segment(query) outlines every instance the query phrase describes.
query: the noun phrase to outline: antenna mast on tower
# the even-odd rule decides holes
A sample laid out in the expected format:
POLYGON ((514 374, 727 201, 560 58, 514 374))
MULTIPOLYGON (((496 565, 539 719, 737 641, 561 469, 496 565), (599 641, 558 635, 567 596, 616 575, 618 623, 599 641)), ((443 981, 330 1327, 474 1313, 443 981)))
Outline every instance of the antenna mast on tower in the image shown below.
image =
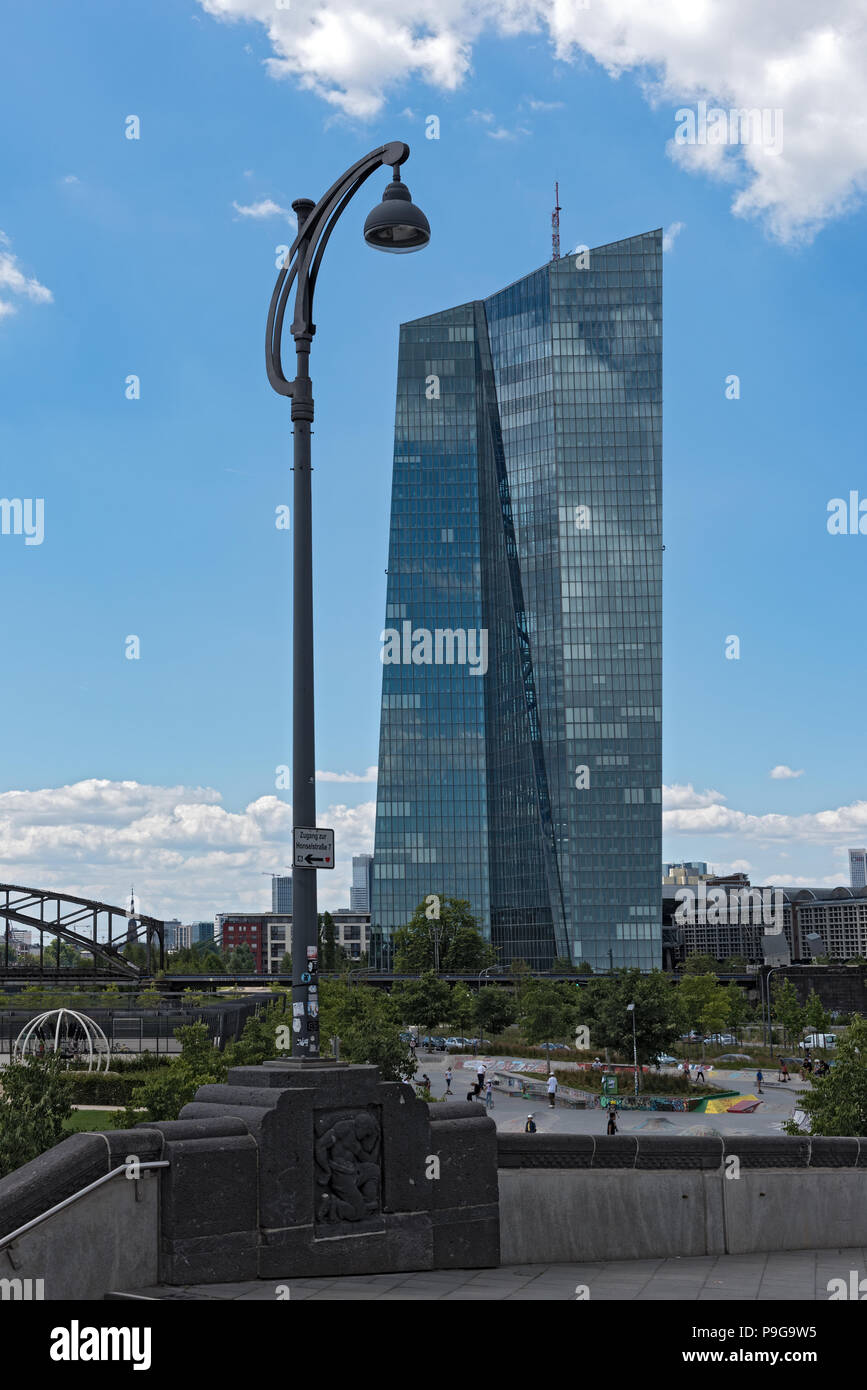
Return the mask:
POLYGON ((559 202, 559 183, 555 181, 555 206, 552 213, 551 223, 552 229, 552 259, 556 261, 560 258, 560 229, 559 216, 561 209, 559 202))

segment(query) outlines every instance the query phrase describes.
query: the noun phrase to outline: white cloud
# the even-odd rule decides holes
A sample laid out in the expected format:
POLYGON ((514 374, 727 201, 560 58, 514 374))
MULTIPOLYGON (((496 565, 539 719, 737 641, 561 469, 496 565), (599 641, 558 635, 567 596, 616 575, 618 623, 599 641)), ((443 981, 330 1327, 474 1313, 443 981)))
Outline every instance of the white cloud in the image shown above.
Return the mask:
POLYGON ((11 250, 11 241, 5 233, 0 230, 0 296, 0 317, 8 316, 17 312, 17 305, 10 302, 6 295, 22 296, 34 303, 53 303, 53 294, 34 277, 27 277, 21 270, 16 256, 11 250))
MULTIPOLYGON (((162 918, 205 919, 222 910, 268 910, 270 887, 262 874, 284 866, 291 858, 292 811, 289 804, 272 795, 259 798, 237 813, 224 809, 219 792, 211 788, 163 787, 137 783, 93 779, 68 786, 0 794, 0 880, 40 888, 54 887, 81 896, 123 906, 133 881, 143 912, 162 918)), ((336 829, 336 869, 320 877, 319 892, 323 907, 348 906, 352 854, 373 851, 375 802, 350 807, 338 803, 323 810, 317 821, 336 829)))
POLYGON ((376 783, 378 772, 377 766, 369 766, 363 774, 356 774, 349 772, 340 773, 316 770, 316 781, 326 783, 376 783))
POLYGON ((702 100, 730 108, 777 108, 784 112, 785 148, 775 155, 758 146, 670 146, 673 157, 690 172, 710 171, 738 182, 731 209, 738 216, 760 218, 771 234, 782 241, 808 241, 826 222, 858 205, 867 186, 867 37, 862 0, 764 0, 727 0, 726 4, 680 0, 595 0, 588 6, 562 0, 420 0, 397 18, 393 0, 295 0, 286 8, 276 8, 272 0, 198 0, 207 13, 224 20, 258 22, 266 28, 274 55, 266 64, 273 77, 294 80, 346 115, 364 119, 379 115, 392 89, 416 78, 444 91, 457 91, 471 72, 473 46, 482 35, 516 36, 546 31, 555 57, 568 64, 589 56, 615 78, 631 72, 651 105, 671 104, 673 136, 675 108, 702 100))
POLYGON ((561 101, 547 101, 530 98, 526 103, 530 110, 538 112, 547 112, 565 108, 565 103, 561 101))
POLYGON ((721 792, 714 790, 707 790, 703 792, 696 792, 694 786, 690 783, 685 785, 675 784, 663 787, 662 792, 664 807, 670 810, 711 806, 726 799, 721 792))
POLYGON ((297 219, 295 213, 290 209, 284 208, 269 197, 248 205, 243 205, 233 200, 233 206, 240 217, 260 220, 276 216, 284 217, 292 226, 297 226, 297 219))
POLYGON ((810 842, 826 847, 829 839, 840 840, 867 831, 867 801, 858 801, 842 807, 794 816, 776 813, 756 815, 723 806, 718 793, 694 793, 692 787, 664 789, 663 827, 666 833, 735 836, 763 842, 777 841, 810 842), (684 794, 671 796, 671 792, 684 794))
POLYGON ((770 771, 769 776, 775 780, 797 779, 803 775, 804 770, 794 770, 786 765, 777 765, 770 771))
POLYGON ((73 174, 68 174, 62 178, 61 182, 65 185, 76 185, 80 183, 79 178, 73 174))
POLYGON ((664 232, 662 243, 662 248, 663 252, 670 252, 673 250, 675 241, 677 237, 684 228, 685 224, 679 221, 674 221, 664 232))

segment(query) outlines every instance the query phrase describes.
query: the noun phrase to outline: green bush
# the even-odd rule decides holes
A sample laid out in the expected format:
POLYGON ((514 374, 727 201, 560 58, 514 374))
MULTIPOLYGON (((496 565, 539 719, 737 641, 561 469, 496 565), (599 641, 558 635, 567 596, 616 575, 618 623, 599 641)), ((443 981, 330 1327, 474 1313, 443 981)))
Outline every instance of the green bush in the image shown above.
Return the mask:
MULTIPOLYGON (((692 1095, 696 1096, 720 1094, 718 1088, 710 1085, 696 1085, 681 1074, 660 1074, 652 1070, 640 1074, 639 1087, 641 1091, 653 1095, 692 1095)), ((596 1093, 601 1093, 603 1072, 588 1069, 583 1071, 559 1070, 554 1068, 558 1084, 596 1093)), ((617 1072, 618 1094, 634 1092, 634 1072, 629 1069, 617 1072)), ((540 1072, 541 1079, 545 1079, 540 1072)))
POLYGON ((111 1059, 111 1071, 126 1076, 148 1074, 158 1069, 170 1066, 172 1058, 165 1054, 158 1054, 148 1051, 132 1056, 116 1056, 111 1059))
POLYGON ((122 1106, 129 1104, 136 1078, 121 1075, 116 1072, 83 1072, 67 1071, 65 1075, 70 1084, 70 1098, 73 1105, 91 1105, 122 1106))

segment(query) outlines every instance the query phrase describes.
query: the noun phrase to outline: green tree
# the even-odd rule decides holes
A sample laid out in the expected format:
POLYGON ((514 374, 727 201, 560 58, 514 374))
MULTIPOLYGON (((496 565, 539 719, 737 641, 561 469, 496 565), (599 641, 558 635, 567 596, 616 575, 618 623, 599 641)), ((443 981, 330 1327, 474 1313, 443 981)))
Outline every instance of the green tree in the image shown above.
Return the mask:
POLYGON ((577 974, 584 976, 591 976, 595 973, 592 964, 587 961, 582 961, 577 970, 577 974))
POLYGON ((806 1018, 806 1010, 800 1003, 794 986, 790 980, 782 980, 778 978, 771 981, 772 1014, 774 1019, 783 1031, 785 1041, 789 1045, 802 1034, 806 1018))
POLYGON ((147 966, 147 953, 145 945, 139 942, 127 942, 122 949, 121 953, 124 958, 139 968, 144 970, 147 966))
POLYGON ((475 1019, 481 1037, 489 1034, 495 1036, 500 1033, 515 1020, 516 1012, 515 998, 506 990, 497 986, 487 986, 480 989, 476 996, 475 1019))
POLYGON ((199 974, 225 974, 226 970, 225 964, 212 943, 198 943, 196 947, 184 947, 170 954, 167 973, 184 975, 199 974))
POLYGON ((516 1000, 520 1002, 524 989, 533 978, 531 968, 528 962, 522 958, 512 958, 509 968, 509 972, 514 982, 516 1000))
POLYGON ((6 1176, 54 1146, 64 1137, 63 1123, 72 1113, 70 1084, 64 1075, 60 1058, 51 1054, 41 1058, 30 1055, 23 1060, 12 1063, 3 1070, 0 1097, 0 1178, 6 1176))
POLYGON ((684 975, 698 975, 717 974, 718 964, 715 958, 707 954, 688 955, 684 963, 683 970, 684 975))
POLYGON ((722 967, 723 973, 745 973, 748 967, 747 959, 742 955, 733 955, 726 958, 723 963, 722 967))
POLYGON ((420 974, 435 968, 435 940, 439 941, 439 969, 444 974, 476 974, 495 963, 496 953, 478 930, 467 901, 453 898, 440 898, 437 904, 420 903, 409 923, 394 932, 394 968, 397 973, 420 974), (429 917, 427 913, 438 911, 440 916, 429 917))
POLYGON ((225 1051, 226 1067, 241 1066, 255 1066, 280 1056, 277 1039, 277 1028, 287 1025, 287 1014, 284 1007, 286 996, 285 990, 279 997, 269 1001, 267 1005, 246 1019, 240 1038, 227 1044, 225 1051))
POLYGON ((292 962, 292 956, 288 951, 283 954, 281 958, 279 968, 279 973, 284 974, 291 974, 293 969, 292 962))
MULTIPOLYGON (((547 1042, 572 1040, 578 1009, 578 1001, 572 992, 566 995, 565 990, 571 988, 551 981, 535 980, 524 988, 521 999, 519 1021, 524 1037, 529 1044, 543 1044, 547 1042)), ((550 1051, 546 1055, 547 1070, 550 1074, 550 1051)))
POLYGON ((201 1021, 175 1029, 175 1036, 181 1043, 181 1052, 169 1065, 149 1075, 133 1088, 132 1098, 125 1109, 115 1114, 113 1122, 115 1128, 128 1128, 140 1123, 177 1119, 183 1106, 192 1101, 200 1085, 225 1081, 227 1070, 227 1060, 212 1043, 206 1025, 201 1021))
POLYGON ((256 961, 248 942, 242 942, 230 952, 224 953, 227 974, 253 974, 257 972, 256 961))
POLYGON ((750 1018, 753 1012, 743 990, 735 982, 730 982, 724 989, 727 1002, 727 1008, 724 1025, 738 1037, 743 1026, 750 1018))
POLYGON ((589 1028, 591 1049, 609 1048, 627 1058, 633 1056, 633 1017, 626 1005, 635 1003, 635 1035, 639 1064, 648 1064, 662 1051, 672 1046, 680 1030, 676 993, 683 985, 674 986, 662 971, 656 970, 644 976, 638 969, 617 971, 613 976, 595 976, 576 992, 579 1012, 578 1021, 589 1028))
POLYGON ((417 980, 403 981, 395 986, 390 996, 395 1006, 399 1022, 418 1026, 424 1030, 430 1031, 447 1018, 452 994, 448 985, 431 971, 426 971, 417 980))
POLYGON ((141 992, 136 1001, 139 1008, 151 1009, 159 1007, 161 1000, 160 991, 151 985, 141 992))
MULTIPOLYGON (((801 1105, 809 1117, 812 1135, 862 1137, 867 1136, 867 1020, 860 1018, 851 1025, 846 1038, 837 1045, 834 1065, 826 1076, 813 1079, 811 1091, 801 1097, 801 1105)), ((790 1132, 797 1132, 796 1126, 789 1125, 790 1132)))
POLYGON ((338 951, 336 936, 335 924, 331 913, 327 911, 319 916, 319 936, 320 964, 322 970, 332 972, 336 970, 338 965, 338 951))
POLYGON ((824 1007, 819 996, 814 989, 811 989, 805 1005, 805 1020, 814 1032, 823 1033, 828 1031, 831 1021, 831 1015, 824 1007))
POLYGON ((729 998, 726 988, 720 985, 715 974, 685 974, 677 988, 677 1005, 684 1027, 689 1030, 699 1030, 702 1034, 721 1030, 725 1025, 729 1008, 729 998))
POLYGON ((578 969, 573 963, 569 957, 555 957, 552 967, 552 972, 556 974, 568 975, 573 976, 579 973, 578 969))
POLYGON ((377 1065, 385 1080, 405 1080, 414 1074, 415 1064, 408 1047, 400 1038, 400 1013, 396 998, 377 988, 324 979, 320 984, 320 1028, 323 1039, 339 1036, 341 1061, 377 1065))
POLYGON ((475 997, 464 983, 458 982, 452 987, 448 1007, 448 1020, 450 1025, 456 1029, 459 1035, 463 1036, 475 1018, 475 997))

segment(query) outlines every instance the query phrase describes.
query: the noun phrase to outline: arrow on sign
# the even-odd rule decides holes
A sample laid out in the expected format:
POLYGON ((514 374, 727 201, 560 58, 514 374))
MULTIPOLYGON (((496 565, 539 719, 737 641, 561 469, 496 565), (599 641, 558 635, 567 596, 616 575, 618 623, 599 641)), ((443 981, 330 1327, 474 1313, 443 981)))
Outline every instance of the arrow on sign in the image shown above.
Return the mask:
POLYGON ((330 862, 330 856, 317 856, 308 853, 306 856, 303 856, 308 864, 326 863, 330 862))

